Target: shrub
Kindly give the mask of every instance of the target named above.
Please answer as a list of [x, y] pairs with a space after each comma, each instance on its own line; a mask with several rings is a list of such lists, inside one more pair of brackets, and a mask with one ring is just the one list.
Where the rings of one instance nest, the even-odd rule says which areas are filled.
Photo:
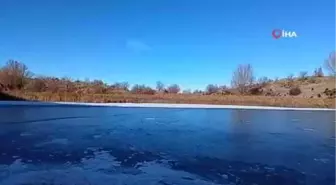
[[127, 82], [116, 82], [118, 83], [114, 83], [111, 87], [116, 90], [128, 91], [129, 87], [129, 83]]
[[46, 77], [42, 79], [44, 80], [46, 85], [47, 91], [55, 93], [59, 91], [60, 87], [60, 80], [58, 78]]
[[312, 77], [308, 78], [308, 83], [317, 83], [317, 79], [315, 77]]
[[180, 92], [180, 87], [176, 84], [174, 84], [170, 86], [167, 88], [168, 93], [172, 93], [176, 94]]
[[133, 86], [131, 90], [132, 93], [143, 94], [148, 94], [152, 95], [155, 94], [155, 90], [149, 87], [144, 85], [139, 85], [137, 84]]
[[213, 94], [219, 92], [219, 87], [216, 85], [210, 84], [208, 85], [207, 85], [206, 89], [206, 93], [209, 94]]
[[36, 92], [41, 92], [46, 91], [46, 89], [47, 87], [45, 82], [43, 82], [45, 81], [39, 78], [35, 78], [37, 79], [31, 79], [28, 83], [25, 88], [27, 91]]
[[161, 81], [157, 81], [156, 84], [156, 89], [159, 93], [160, 92], [164, 91], [164, 87], [165, 88], [163, 83]]
[[71, 78], [67, 77], [63, 77], [59, 82], [58, 84], [59, 90], [58, 88], [59, 92], [73, 92], [75, 91], [75, 87], [73, 82]]
[[183, 91], [183, 94], [192, 94], [190, 89], [187, 89]]
[[301, 89], [298, 87], [294, 87], [289, 90], [289, 94], [293, 96], [297, 96], [297, 95], [301, 94]]
[[106, 89], [104, 82], [100, 80], [94, 80], [94, 81], [89, 83], [90, 90], [94, 93], [99, 93], [97, 94], [103, 93], [107, 91], [107, 87]]
[[248, 93], [252, 95], [258, 95], [262, 94], [263, 91], [262, 86], [263, 85], [256, 85], [256, 86], [249, 88]]
[[266, 77], [262, 77], [258, 79], [258, 84], [264, 86], [271, 82], [272, 82], [272, 80]]
[[336, 88], [330, 89], [326, 88], [324, 92], [323, 93], [330, 98], [334, 98], [336, 95]]
[[290, 88], [294, 86], [294, 75], [293, 74], [289, 74], [291, 75], [287, 76], [286, 80], [281, 82], [281, 86], [286, 88]]
[[204, 93], [200, 90], [195, 90], [194, 89], [193, 94], [202, 94]]
[[6, 64], [5, 66], [0, 69], [0, 83], [1, 83], [6, 87], [10, 89], [20, 89], [24, 87], [27, 83], [29, 78], [31, 78], [32, 74], [31, 73], [26, 65], [20, 62], [13, 60], [9, 60]]

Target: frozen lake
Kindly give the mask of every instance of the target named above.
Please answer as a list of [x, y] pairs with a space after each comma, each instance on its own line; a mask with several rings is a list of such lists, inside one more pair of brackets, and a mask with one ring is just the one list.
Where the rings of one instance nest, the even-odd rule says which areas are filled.
[[212, 109], [162, 108], [75, 106], [64, 105], [50, 106], [0, 106], [0, 185], [92, 185], [137, 184], [149, 185], [153, 184], [164, 185], [188, 184], [273, 185], [335, 185], [335, 115], [334, 111], [256, 110], [230, 109]]

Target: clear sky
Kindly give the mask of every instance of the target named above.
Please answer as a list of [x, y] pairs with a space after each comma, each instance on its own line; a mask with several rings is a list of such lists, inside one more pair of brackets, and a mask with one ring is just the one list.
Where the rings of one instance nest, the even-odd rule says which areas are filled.
[[[254, 68], [256, 76], [281, 77], [287, 76], [291, 73], [296, 74], [304, 70], [310, 72], [323, 64], [323, 60], [335, 49], [335, 0], [280, 0], [276, 1], [264, 0], [90, 0], [0, 0], [0, 65], [4, 64], [8, 59], [18, 60], [26, 64], [35, 74], [62, 77], [66, 76], [76, 79], [100, 79], [108, 83], [127, 81], [131, 84], [145, 84], [155, 87], [155, 83], [159, 80], [166, 84], [178, 83], [184, 89], [204, 88], [208, 84], [230, 84], [232, 73], [238, 64], [250, 63]], [[277, 40], [271, 37], [271, 31], [276, 28], [297, 32], [298, 38], [282, 38]]]

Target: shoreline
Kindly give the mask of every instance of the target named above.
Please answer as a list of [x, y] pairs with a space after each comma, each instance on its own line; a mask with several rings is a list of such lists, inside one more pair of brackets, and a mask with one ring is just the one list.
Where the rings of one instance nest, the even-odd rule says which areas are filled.
[[47, 102], [27, 101], [0, 101], [0, 106], [58, 106], [63, 105], [84, 106], [88, 106], [111, 107], [119, 107], [142, 108], [190, 108], [195, 109], [199, 108], [206, 109], [237, 109], [260, 110], [282, 110], [315, 111], [336, 111], [336, 109], [328, 108], [307, 108], [285, 107], [263, 106], [258, 106], [236, 105], [225, 105], [203, 104], [181, 104], [159, 103], [93, 103], [71, 102]]

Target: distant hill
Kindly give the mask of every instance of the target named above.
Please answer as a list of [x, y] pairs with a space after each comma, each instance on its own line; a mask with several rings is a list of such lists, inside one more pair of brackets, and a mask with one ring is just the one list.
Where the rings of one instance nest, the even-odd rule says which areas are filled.
[[[306, 78], [299, 79], [301, 78], [296, 78], [291, 80], [287, 79], [283, 79], [278, 81], [274, 81], [266, 84], [262, 87], [264, 96], [265, 95], [286, 96], [295, 96], [303, 98], [335, 98], [335, 78], [333, 77], [306, 77]], [[290, 90], [294, 88], [299, 88], [301, 92], [302, 93], [300, 93], [296, 95], [290, 94]]]

